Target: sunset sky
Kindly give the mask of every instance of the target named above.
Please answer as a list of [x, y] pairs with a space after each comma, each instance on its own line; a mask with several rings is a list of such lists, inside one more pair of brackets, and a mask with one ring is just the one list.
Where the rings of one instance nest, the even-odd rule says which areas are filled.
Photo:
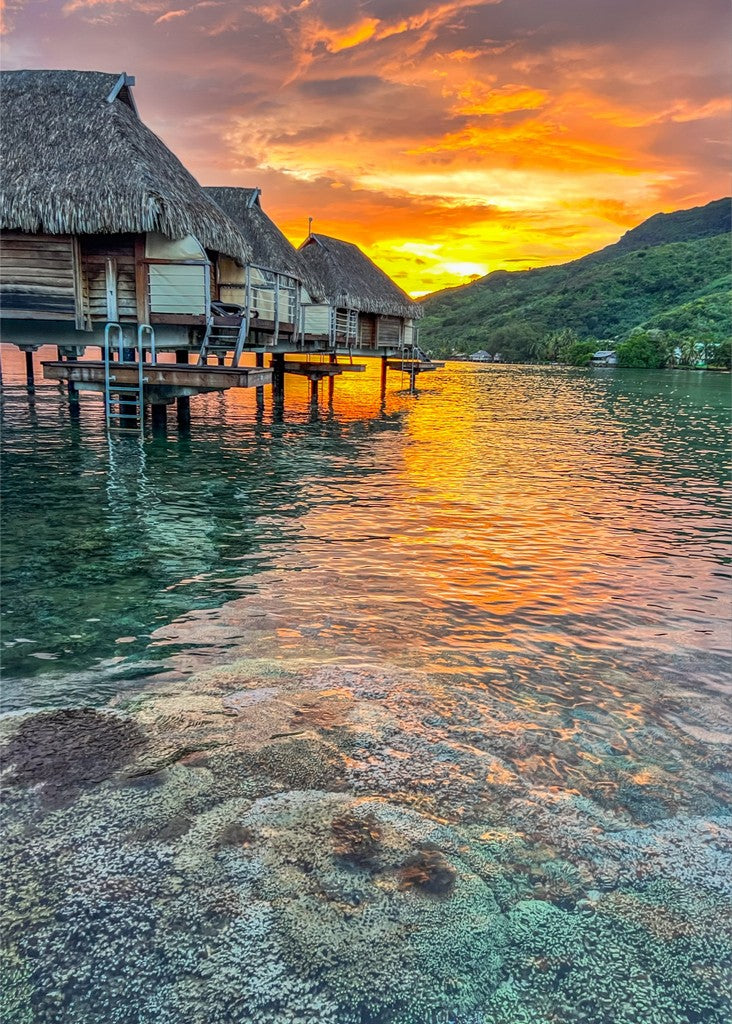
[[355, 241], [415, 296], [498, 269], [516, 269], [562, 262], [607, 244], [652, 213], [694, 206], [730, 193], [729, 0], [260, 0], [5, 0], [4, 68], [69, 68], [127, 72], [137, 76], [135, 94], [141, 115], [203, 184], [261, 186], [263, 206], [297, 245], [305, 236], [310, 215], [316, 230]]

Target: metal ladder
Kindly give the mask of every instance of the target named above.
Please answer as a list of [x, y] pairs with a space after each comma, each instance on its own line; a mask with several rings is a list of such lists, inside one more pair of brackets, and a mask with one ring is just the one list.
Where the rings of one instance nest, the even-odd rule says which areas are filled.
[[248, 333], [248, 317], [245, 313], [241, 318], [239, 325], [215, 324], [213, 314], [208, 317], [206, 329], [196, 365], [205, 365], [209, 355], [215, 355], [221, 357], [233, 351], [231, 366], [237, 367], [239, 363]]
[[421, 362], [421, 353], [414, 340], [408, 344], [402, 333], [401, 344], [401, 372], [402, 388], [405, 371], [405, 364], [410, 361], [406, 371], [409, 375], [410, 387], [410, 391], [415, 391], [416, 387], [416, 377], [417, 373], [416, 364], [417, 359]]
[[[105, 325], [104, 340], [104, 384], [105, 418], [108, 431], [123, 431], [142, 432], [144, 424], [144, 398], [143, 387], [147, 380], [143, 375], [144, 365], [144, 337], [148, 332], [152, 363], [156, 363], [155, 336], [154, 328], [147, 324], [139, 324], [137, 333], [136, 360], [130, 361], [124, 360], [124, 337], [121, 325], [117, 322], [110, 322]], [[132, 383], [118, 384], [114, 369], [122, 365], [136, 367], [136, 378]], [[113, 345], [117, 352], [117, 361], [112, 359]], [[130, 421], [134, 421], [129, 425], [125, 424]], [[116, 340], [112, 341], [113, 333]]]

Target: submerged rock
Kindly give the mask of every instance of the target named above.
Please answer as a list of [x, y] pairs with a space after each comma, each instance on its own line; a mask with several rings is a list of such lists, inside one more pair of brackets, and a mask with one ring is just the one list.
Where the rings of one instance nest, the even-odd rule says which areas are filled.
[[44, 804], [61, 807], [71, 800], [81, 789], [104, 781], [128, 764], [145, 744], [145, 737], [133, 721], [115, 714], [99, 712], [88, 707], [45, 712], [25, 717], [12, 734], [2, 750], [2, 762], [10, 769], [5, 784], [27, 787], [43, 784], [41, 793]]
[[454, 868], [439, 850], [429, 849], [424, 849], [409, 858], [400, 871], [400, 889], [407, 889], [416, 887], [427, 893], [435, 895], [447, 895], [454, 889], [457, 873]]
[[334, 817], [331, 826], [334, 854], [343, 860], [358, 865], [368, 865], [374, 862], [383, 836], [382, 829], [373, 814], [358, 816], [347, 811]]

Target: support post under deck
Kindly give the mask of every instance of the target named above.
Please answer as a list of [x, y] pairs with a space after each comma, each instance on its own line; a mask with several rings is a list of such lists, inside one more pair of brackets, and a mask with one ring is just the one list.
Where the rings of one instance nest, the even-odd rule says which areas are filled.
[[[264, 388], [260, 386], [255, 388], [256, 396], [256, 405], [258, 410], [264, 409]], [[264, 352], [255, 352], [255, 364], [259, 369], [264, 367]]]
[[179, 428], [188, 429], [191, 423], [190, 396], [179, 396], [176, 400], [177, 422]]
[[154, 432], [165, 432], [167, 428], [167, 406], [163, 403], [151, 404], [151, 418], [152, 428]]
[[72, 419], [77, 419], [80, 415], [80, 410], [79, 391], [75, 382], [69, 381], [68, 388], [69, 412]]
[[[80, 414], [79, 393], [76, 383], [70, 380], [67, 383], [67, 392], [69, 403], [69, 412], [72, 419], [79, 418]], [[57, 357], [59, 361], [63, 361], [64, 357], [61, 348], [57, 347]], [[102, 348], [102, 355], [104, 351]]]
[[284, 369], [285, 359], [283, 354], [279, 353], [273, 353], [271, 366], [273, 373], [272, 380], [273, 398], [276, 403], [281, 405], [284, 401]]
[[[334, 395], [334, 388], [335, 376], [331, 375], [328, 379], [328, 404], [332, 407]], [[337, 357], [335, 354], [331, 354], [329, 362], [332, 364], [337, 364]]]
[[34, 387], [34, 374], [33, 355], [33, 351], [26, 350], [25, 355], [26, 381], [28, 387]]
[[387, 371], [388, 368], [387, 363], [387, 357], [383, 356], [381, 359], [380, 390], [382, 402], [385, 398], [386, 393]]
[[[190, 400], [190, 396], [179, 396], [176, 400], [176, 410], [178, 427], [184, 429], [188, 429], [191, 423]], [[176, 362], [187, 365], [189, 361], [189, 349], [180, 349], [175, 351], [175, 356]]]

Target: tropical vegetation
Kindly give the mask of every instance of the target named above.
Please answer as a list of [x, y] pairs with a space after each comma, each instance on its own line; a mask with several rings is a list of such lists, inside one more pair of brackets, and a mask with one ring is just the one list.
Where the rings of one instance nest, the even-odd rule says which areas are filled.
[[466, 286], [439, 292], [425, 298], [421, 334], [422, 346], [441, 357], [484, 349], [506, 361], [564, 362], [573, 365], [587, 365], [596, 349], [616, 349], [618, 365], [646, 367], [672, 365], [729, 365], [732, 333], [730, 247], [730, 200], [720, 200], [699, 208], [651, 218], [612, 245], [568, 264], [519, 272], [498, 271]]

